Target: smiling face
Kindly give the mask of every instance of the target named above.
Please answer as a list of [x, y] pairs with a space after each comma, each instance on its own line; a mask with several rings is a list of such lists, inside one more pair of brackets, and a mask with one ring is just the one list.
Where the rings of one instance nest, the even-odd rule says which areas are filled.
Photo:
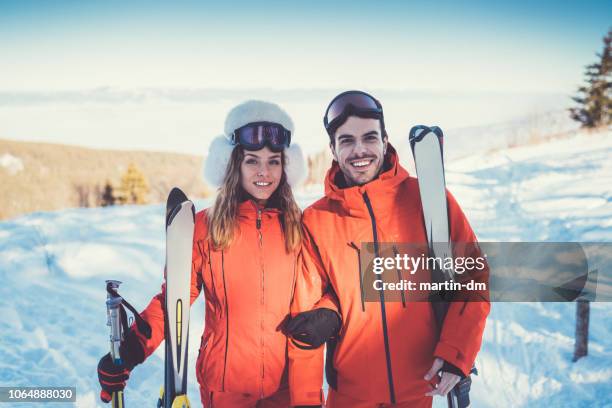
[[242, 188], [257, 200], [259, 204], [265, 205], [270, 196], [275, 192], [279, 185], [281, 180], [283, 171], [282, 162], [282, 153], [271, 151], [267, 146], [257, 151], [252, 151], [244, 150], [244, 157], [240, 166], [240, 180]]
[[382, 168], [387, 147], [387, 138], [382, 136], [380, 123], [378, 119], [350, 116], [336, 131], [334, 135], [334, 141], [330, 146], [334, 157], [343, 173], [347, 186], [362, 185], [371, 181], [377, 177]]

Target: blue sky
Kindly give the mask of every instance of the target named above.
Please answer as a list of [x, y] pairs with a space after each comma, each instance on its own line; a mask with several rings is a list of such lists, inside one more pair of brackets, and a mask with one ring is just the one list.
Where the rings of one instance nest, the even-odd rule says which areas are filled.
[[189, 1], [175, 2], [108, 1], [100, 2], [66, 1], [0, 1], [0, 91], [88, 89], [103, 86], [127, 88], [157, 87], [166, 88], [272, 88], [276, 89], [319, 88], [417, 89], [455, 91], [544, 92], [572, 92], [582, 79], [583, 66], [593, 61], [612, 20], [612, 2], [539, 2], [513, 1], [498, 3], [481, 1], [416, 3], [412, 2], [289, 2], [285, 1], [213, 3]]
[[106, 148], [160, 150], [200, 153], [223, 128], [224, 115], [235, 104], [250, 98], [269, 99], [282, 105], [295, 118], [297, 139], [309, 153], [326, 147], [321, 118], [325, 107], [334, 94], [347, 89], [364, 89], [380, 98], [385, 108], [387, 129], [397, 137], [407, 135], [409, 127], [418, 123], [437, 124], [452, 134], [452, 129], [520, 121], [538, 124], [537, 114], [555, 112], [567, 120], [566, 110], [572, 103], [570, 97], [583, 80], [584, 66], [594, 61], [612, 21], [612, 2], [567, 1], [441, 2], [344, 1], [329, 3], [321, 1], [214, 2], [194, 1], [159, 2], [149, 1], [0, 1], [0, 138], [74, 144]]

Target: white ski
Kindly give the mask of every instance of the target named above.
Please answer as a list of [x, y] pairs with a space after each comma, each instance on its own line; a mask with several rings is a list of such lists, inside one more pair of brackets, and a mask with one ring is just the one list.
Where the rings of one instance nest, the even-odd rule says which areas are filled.
[[166, 259], [165, 280], [166, 284], [165, 305], [165, 381], [163, 395], [158, 404], [166, 408], [189, 407], [189, 402], [187, 398], [187, 363], [189, 328], [191, 271], [192, 263], [192, 251], [195, 216], [194, 206], [180, 189], [174, 188], [169, 195], [166, 208]]

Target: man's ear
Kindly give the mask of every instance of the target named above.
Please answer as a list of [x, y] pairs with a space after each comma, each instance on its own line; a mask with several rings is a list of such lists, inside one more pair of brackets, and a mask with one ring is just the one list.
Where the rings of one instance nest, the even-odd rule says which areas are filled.
[[332, 141], [330, 141], [329, 146], [332, 153], [333, 157], [335, 161], [338, 161], [337, 155], [335, 149], [334, 142]]
[[388, 138], [385, 134], [385, 136], [383, 136], [383, 154], [384, 156], [387, 152], [388, 146]]

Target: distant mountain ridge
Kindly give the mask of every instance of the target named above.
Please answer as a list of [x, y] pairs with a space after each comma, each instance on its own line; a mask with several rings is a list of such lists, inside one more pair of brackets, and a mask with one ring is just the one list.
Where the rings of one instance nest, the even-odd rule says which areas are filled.
[[[0, 220], [35, 211], [45, 211], [84, 206], [98, 206], [97, 197], [107, 180], [117, 185], [129, 163], [135, 164], [144, 174], [151, 188], [149, 199], [151, 203], [163, 202], [168, 191], [174, 186], [179, 186], [192, 198], [204, 198], [212, 194], [201, 178], [202, 156], [174, 153], [139, 151], [106, 150], [36, 142], [23, 142], [0, 139]], [[578, 125], [569, 118], [566, 110], [557, 110], [521, 118], [512, 121], [488, 125], [450, 129], [445, 129], [445, 160], [451, 161], [477, 153], [482, 153], [522, 145], [536, 144], [555, 138], [566, 137], [575, 133]], [[326, 147], [308, 157], [308, 173], [307, 184], [321, 185], [332, 160], [330, 149]], [[391, 135], [390, 140], [397, 149], [403, 164], [414, 174], [414, 168], [408, 142], [398, 135]]]
[[149, 203], [163, 202], [172, 187], [177, 186], [183, 189], [190, 197], [201, 198], [208, 196], [210, 191], [201, 178], [202, 157], [175, 153], [136, 151], [103, 150], [56, 144], [15, 141], [0, 139], [0, 219], [12, 218], [18, 215], [35, 211], [47, 211], [75, 207], [99, 206], [98, 198], [107, 181], [118, 186], [122, 175], [130, 164], [134, 164], [144, 175], [150, 187]]

